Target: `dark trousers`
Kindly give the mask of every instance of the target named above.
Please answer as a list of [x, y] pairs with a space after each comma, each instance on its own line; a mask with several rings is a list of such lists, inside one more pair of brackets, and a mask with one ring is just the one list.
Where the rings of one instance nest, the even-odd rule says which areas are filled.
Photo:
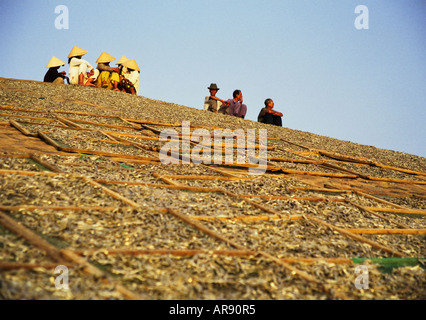
[[275, 125], [278, 126], [282, 126], [282, 118], [280, 116], [271, 114], [272, 113], [266, 113], [264, 117], [264, 123], [269, 124]]

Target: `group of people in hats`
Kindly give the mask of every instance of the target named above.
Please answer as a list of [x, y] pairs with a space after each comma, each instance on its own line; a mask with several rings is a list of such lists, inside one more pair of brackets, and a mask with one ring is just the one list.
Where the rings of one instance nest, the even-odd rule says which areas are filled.
[[68, 56], [69, 72], [68, 78], [65, 71], [59, 72], [58, 69], [66, 63], [56, 57], [52, 57], [47, 66], [48, 70], [44, 78], [44, 82], [60, 83], [64, 84], [66, 79], [68, 84], [96, 87], [138, 95], [139, 91], [139, 82], [140, 70], [134, 59], [131, 60], [124, 56], [121, 57], [116, 64], [118, 67], [111, 67], [110, 63], [116, 59], [106, 52], [102, 52], [96, 62], [98, 66], [95, 68], [87, 61], [82, 58], [88, 51], [78, 47], [74, 46]]
[[[216, 95], [219, 90], [216, 83], [213, 83], [208, 87], [210, 95], [206, 96], [204, 102], [204, 110], [216, 113], [220, 113], [238, 117], [244, 119], [247, 111], [247, 106], [243, 102], [243, 96], [241, 90], [234, 90], [232, 99], [225, 100], [219, 99]], [[268, 124], [272, 124], [278, 126], [282, 126], [282, 119], [283, 113], [273, 110], [274, 106], [274, 103], [272, 99], [269, 98], [265, 100], [265, 107], [260, 110], [258, 117], [258, 122], [260, 122]]]

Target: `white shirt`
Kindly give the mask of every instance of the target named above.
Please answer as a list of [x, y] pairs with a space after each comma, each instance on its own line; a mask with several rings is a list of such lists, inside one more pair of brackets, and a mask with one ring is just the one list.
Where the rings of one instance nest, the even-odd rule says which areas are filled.
[[138, 71], [134, 70], [133, 71], [129, 71], [125, 76], [134, 86], [136, 91], [136, 95], [138, 95], [139, 87], [139, 79], [140, 75]]
[[70, 62], [69, 65], [69, 75], [70, 83], [73, 84], [78, 84], [78, 77], [80, 73], [84, 73], [84, 79], [87, 80], [87, 69], [91, 69], [90, 70], [94, 69], [92, 65], [87, 61], [86, 60], [73, 57]]

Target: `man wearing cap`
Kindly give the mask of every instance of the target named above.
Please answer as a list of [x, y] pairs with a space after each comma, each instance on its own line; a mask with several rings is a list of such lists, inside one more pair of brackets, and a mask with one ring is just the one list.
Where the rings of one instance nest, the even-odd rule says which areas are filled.
[[228, 113], [229, 115], [238, 117], [244, 119], [245, 116], [247, 111], [247, 107], [243, 102], [243, 96], [241, 90], [236, 89], [233, 93], [233, 99], [228, 100], [229, 104]]
[[45, 68], [49, 68], [47, 72], [44, 77], [44, 82], [50, 82], [56, 84], [64, 84], [64, 79], [66, 79], [69, 85], [69, 79], [66, 75], [65, 71], [59, 72], [58, 73], [58, 69], [66, 63], [54, 56], [53, 56]]
[[76, 46], [75, 45], [68, 56], [69, 70], [69, 76], [71, 84], [86, 85], [86, 83], [89, 85], [88, 81], [89, 77], [87, 73], [87, 69], [94, 70], [93, 66], [87, 61], [81, 58], [87, 53], [87, 51]]
[[115, 60], [115, 58], [104, 51], [99, 57], [96, 62], [98, 63], [97, 68], [100, 74], [98, 76], [96, 85], [99, 87], [105, 88], [110, 90], [119, 91], [118, 88], [119, 80], [120, 80], [118, 72], [119, 72], [119, 67], [114, 68], [109, 66], [109, 63]]
[[229, 106], [228, 102], [216, 97], [216, 95], [219, 89], [215, 83], [213, 83], [208, 87], [210, 94], [210, 95], [205, 97], [204, 104], [204, 110], [213, 112], [218, 113], [221, 108], [224, 109], [224, 107]]

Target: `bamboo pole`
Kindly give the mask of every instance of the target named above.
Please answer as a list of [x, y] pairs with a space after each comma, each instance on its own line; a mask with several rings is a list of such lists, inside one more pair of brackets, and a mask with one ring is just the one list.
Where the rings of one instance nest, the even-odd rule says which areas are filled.
[[98, 123], [100, 122], [94, 122], [90, 121], [73, 119], [67, 118], [62, 118], [62, 117], [60, 118], [70, 122], [71, 123], [73, 123], [78, 126], [79, 128], [83, 128], [79, 125], [74, 123], [74, 122], [82, 123], [87, 124], [99, 126], [103, 127], [119, 129], [128, 130], [136, 130], [136, 128], [132, 126], [128, 127], [129, 126], [124, 126], [108, 124]]
[[26, 136], [38, 137], [37, 136], [37, 134], [32, 133], [26, 129], [26, 128], [22, 126], [17, 122], [14, 120], [10, 120], [9, 122], [11, 126], [12, 126], [18, 130], [23, 134]]
[[241, 221], [246, 222], [261, 221], [282, 220], [291, 221], [295, 221], [303, 219], [303, 215], [292, 215], [288, 216], [282, 215], [267, 215], [245, 216], [236, 216], [232, 217], [224, 216], [196, 216], [192, 215], [191, 218], [195, 220], [204, 221], [212, 221], [216, 220], [227, 221]]
[[387, 252], [393, 255], [394, 256], [401, 257], [405, 257], [406, 255], [390, 248], [386, 246], [380, 244], [374, 241], [368, 239], [357, 234], [350, 232], [345, 229], [332, 225], [314, 216], [310, 215], [309, 216], [309, 220], [317, 223], [340, 233], [343, 235], [348, 236], [348, 237], [360, 242], [366, 243], [370, 245], [374, 248]]
[[384, 220], [394, 224], [404, 229], [408, 229], [410, 228], [406, 225], [402, 223], [396, 221], [392, 219], [369, 209], [363, 206], [357, 204], [351, 201], [347, 200], [347, 203], [352, 205], [363, 211], [380, 218]]
[[103, 248], [101, 249], [95, 249], [73, 250], [76, 254], [83, 255], [91, 255], [99, 252], [103, 253], [107, 255], [129, 255], [133, 256], [140, 255], [162, 255], [185, 256], [193, 256], [197, 254], [219, 255], [230, 256], [250, 256], [255, 255], [255, 251], [245, 250], [212, 250], [196, 249], [192, 250], [156, 249], [117, 249]]
[[[26, 263], [14, 263], [0, 262], [0, 270], [15, 270], [19, 269], [28, 270], [32, 270], [41, 268], [47, 270], [54, 269], [59, 265], [57, 264], [46, 264]], [[62, 265], [64, 265], [70, 268], [74, 267], [74, 264], [68, 263], [66, 263]]]
[[408, 209], [403, 209], [387, 208], [369, 207], [365, 207], [366, 210], [368, 210], [376, 212], [395, 213], [400, 214], [407, 214], [422, 215], [426, 215], [426, 210]]
[[321, 202], [346, 202], [346, 199], [342, 199], [330, 198], [330, 199], [318, 197], [304, 197], [284, 196], [280, 196], [262, 195], [256, 194], [258, 195], [240, 195], [240, 197], [249, 198], [257, 198], [271, 200], [296, 200], [300, 201]]
[[[117, 209], [117, 207], [113, 207], [91, 206], [83, 206], [85, 207], [77, 206], [44, 206], [26, 205], [12, 206], [0, 205], [0, 210], [13, 213], [13, 212], [26, 211], [46, 210], [59, 211], [84, 211], [88, 210], [99, 211], [113, 211]], [[133, 209], [133, 207], [120, 207], [120, 209], [126, 210]]]
[[188, 216], [167, 207], [166, 212], [178, 218], [193, 227], [212, 237], [224, 242], [230, 245], [239, 250], [246, 250], [246, 248], [231, 240], [222, 235], [217, 233], [210, 229], [206, 227], [202, 224], [196, 221]]
[[61, 256], [56, 248], [27, 228], [23, 225], [2, 212], [0, 212], [0, 224], [4, 226], [7, 229], [16, 234], [30, 243], [30, 244], [43, 251], [54, 261], [60, 263], [66, 262]]
[[352, 233], [359, 234], [397, 234], [401, 235], [405, 234], [420, 235], [426, 235], [426, 229], [344, 229]]
[[104, 280], [103, 282], [110, 283], [114, 286], [116, 291], [120, 293], [128, 299], [133, 300], [142, 300], [142, 297], [132, 292], [120, 284], [108, 278], [106, 274], [88, 262], [88, 261], [69, 249], [62, 249], [61, 254], [69, 260], [74, 262], [78, 264], [84, 268], [83, 270], [87, 273], [95, 276], [100, 278]]
[[31, 153], [30, 156], [31, 159], [36, 162], [40, 164], [44, 167], [53, 172], [60, 173], [62, 173], [62, 170], [61, 170], [55, 165], [49, 163], [40, 158], [39, 156], [34, 154], [35, 153]]
[[166, 178], [178, 180], [211, 180], [230, 181], [250, 180], [251, 180], [251, 178], [239, 177], [233, 177], [213, 176], [200, 176], [192, 175], [188, 176], [184, 175], [167, 175], [162, 177]]
[[137, 203], [125, 197], [124, 197], [118, 193], [113, 191], [110, 189], [100, 184], [92, 179], [88, 177], [82, 177], [84, 181], [97, 188], [99, 188], [106, 193], [116, 199], [122, 201], [127, 204], [131, 206], [131, 207], [138, 208], [140, 207]]
[[395, 208], [404, 209], [408, 209], [404, 207], [396, 204], [389, 201], [387, 201], [378, 197], [370, 195], [360, 191], [354, 191], [354, 193], [362, 197], [364, 197], [375, 201], [380, 203], [395, 207]]

